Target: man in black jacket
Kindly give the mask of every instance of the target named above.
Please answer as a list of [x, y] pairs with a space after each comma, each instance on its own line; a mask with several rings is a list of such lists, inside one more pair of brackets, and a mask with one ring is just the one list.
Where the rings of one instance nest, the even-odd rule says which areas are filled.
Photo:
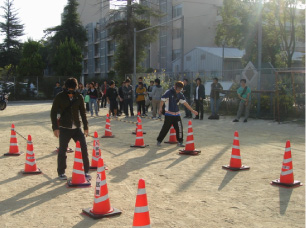
[[[205, 100], [205, 88], [203, 84], [202, 85], [201, 80], [202, 79], [198, 78], [196, 80], [196, 87], [194, 93], [194, 98], [196, 105], [196, 111], [199, 113], [200, 113], [200, 120], [203, 120], [204, 111], [203, 102], [204, 98]], [[198, 115], [193, 119], [199, 119], [199, 114]]]
[[[54, 100], [51, 110], [51, 115], [52, 127], [55, 137], [59, 138], [59, 144], [58, 161], [57, 159], [58, 165], [57, 171], [60, 179], [65, 180], [68, 178], [65, 174], [66, 164], [67, 157], [66, 152], [69, 142], [72, 138], [75, 142], [79, 141], [80, 143], [84, 168], [86, 179], [92, 179], [88, 173], [89, 169], [89, 163], [86, 140], [84, 135], [88, 136], [88, 124], [86, 116], [84, 101], [83, 97], [76, 91], [78, 83], [76, 78], [68, 78], [65, 83], [65, 90], [57, 95]], [[84, 130], [84, 134], [81, 130], [81, 123], [79, 117], [79, 112], [83, 123]], [[61, 110], [59, 124], [57, 118], [57, 112], [59, 109]]]

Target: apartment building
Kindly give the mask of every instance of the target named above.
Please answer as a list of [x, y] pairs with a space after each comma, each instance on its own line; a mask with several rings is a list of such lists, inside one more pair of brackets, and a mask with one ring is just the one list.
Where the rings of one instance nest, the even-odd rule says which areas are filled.
[[[217, 25], [222, 19], [219, 14], [223, 0], [138, 0], [137, 2], [159, 10], [165, 15], [157, 20], [152, 18], [151, 22], [152, 26], [160, 24], [162, 25], [159, 30], [158, 39], [147, 48], [147, 59], [141, 64], [145, 68], [153, 68], [160, 71], [172, 72], [172, 62], [181, 56], [181, 52], [186, 53], [196, 47], [200, 46], [215, 47], [214, 39]], [[83, 71], [83, 76], [99, 76], [105, 79], [109, 72], [113, 71], [114, 61], [114, 55], [116, 48], [116, 42], [109, 37], [109, 33], [106, 27], [108, 22], [124, 17], [123, 12], [116, 11], [127, 1], [111, 0], [78, 0], [79, 5], [78, 10], [82, 24], [87, 29], [88, 39], [84, 52]]]

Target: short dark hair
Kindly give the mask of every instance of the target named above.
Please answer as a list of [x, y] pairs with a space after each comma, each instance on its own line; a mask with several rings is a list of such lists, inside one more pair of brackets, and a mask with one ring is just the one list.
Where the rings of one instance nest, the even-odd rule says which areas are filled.
[[69, 78], [65, 81], [65, 88], [68, 89], [76, 89], [78, 84], [78, 82], [76, 78], [71, 78], [73, 77]]
[[179, 81], [175, 83], [175, 86], [178, 88], [183, 88], [184, 86], [183, 82], [181, 81]]
[[159, 86], [160, 84], [160, 79], [155, 79], [155, 84], [156, 82]]
[[140, 77], [139, 76], [138, 80], [141, 79], [142, 80], [144, 78]]
[[200, 83], [202, 82], [201, 79], [201, 78], [198, 78], [194, 81], [198, 81], [199, 79]]
[[110, 86], [116, 83], [112, 80], [111, 80], [109, 84]]
[[130, 83], [131, 81], [128, 77], [125, 81], [125, 83]]
[[188, 82], [188, 79], [186, 78], [183, 79], [187, 82]]
[[54, 84], [60, 84], [58, 81]]
[[143, 86], [143, 84], [144, 83], [140, 82], [137, 84]]
[[218, 78], [215, 77], [215, 78], [212, 79], [215, 80], [218, 82]]
[[151, 79], [150, 83], [154, 83], [153, 79], [152, 81]]
[[241, 79], [240, 82], [242, 82], [246, 83], [246, 79]]

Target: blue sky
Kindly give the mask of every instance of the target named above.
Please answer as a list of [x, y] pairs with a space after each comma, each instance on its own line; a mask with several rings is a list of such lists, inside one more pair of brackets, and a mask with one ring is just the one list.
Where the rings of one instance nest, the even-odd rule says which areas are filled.
[[[44, 29], [58, 25], [61, 23], [61, 14], [64, 8], [67, 3], [67, 0], [13, 0], [14, 9], [18, 9], [18, 16], [20, 20], [25, 26], [25, 36], [21, 37], [21, 41], [26, 41], [29, 37], [37, 41], [41, 39], [44, 35], [43, 31]], [[6, 0], [1, 0], [0, 5], [3, 6]], [[3, 9], [0, 9], [0, 15], [4, 15]], [[3, 36], [1, 33], [0, 38], [0, 42], [4, 41], [3, 40]], [[4, 20], [1, 16], [0, 21], [4, 23]]]

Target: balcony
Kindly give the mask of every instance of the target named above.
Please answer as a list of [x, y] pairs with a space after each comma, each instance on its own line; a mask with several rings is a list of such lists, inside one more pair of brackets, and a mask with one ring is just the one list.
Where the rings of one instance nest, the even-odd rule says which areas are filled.
[[107, 55], [109, 56], [113, 56], [114, 54], [114, 50], [110, 50], [112, 51], [109, 51]]
[[95, 73], [100, 73], [100, 68], [96, 68], [95, 71]]

